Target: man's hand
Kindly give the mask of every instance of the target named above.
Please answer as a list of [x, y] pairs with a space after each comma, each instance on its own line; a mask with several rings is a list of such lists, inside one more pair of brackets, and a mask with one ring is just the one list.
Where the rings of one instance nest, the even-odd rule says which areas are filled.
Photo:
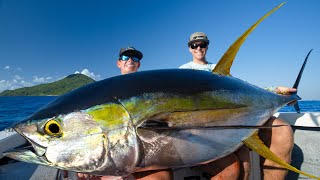
[[289, 94], [297, 91], [298, 90], [294, 88], [282, 87], [280, 86], [276, 88], [275, 92], [278, 94], [289, 95]]

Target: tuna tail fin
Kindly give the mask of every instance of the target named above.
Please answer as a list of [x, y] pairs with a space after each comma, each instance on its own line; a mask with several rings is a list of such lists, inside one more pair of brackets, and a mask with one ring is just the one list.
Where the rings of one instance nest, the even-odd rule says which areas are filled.
[[283, 5], [285, 3], [282, 3], [270, 11], [262, 17], [253, 25], [236, 40], [229, 48], [224, 54], [215, 67], [212, 72], [215, 73], [228, 76], [231, 76], [230, 71], [230, 69], [232, 65], [236, 55], [241, 46], [246, 39], [249, 34], [267, 17]]
[[244, 140], [243, 141], [244, 144], [256, 152], [261, 156], [274, 162], [287, 169], [306, 176], [310, 178], [316, 179], [320, 179], [320, 178], [307, 173], [303, 172], [288, 164], [284, 161], [282, 160], [278, 157], [272, 152], [271, 152], [269, 148], [265, 146], [265, 144], [260, 140], [258, 136], [258, 132], [256, 132], [248, 138]]

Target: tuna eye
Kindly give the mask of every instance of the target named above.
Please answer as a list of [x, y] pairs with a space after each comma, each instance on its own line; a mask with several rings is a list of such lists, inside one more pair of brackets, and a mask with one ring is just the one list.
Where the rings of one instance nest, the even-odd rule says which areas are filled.
[[45, 131], [48, 135], [53, 136], [60, 136], [61, 134], [61, 129], [60, 125], [57, 121], [53, 120], [51, 120], [47, 122], [45, 126]]

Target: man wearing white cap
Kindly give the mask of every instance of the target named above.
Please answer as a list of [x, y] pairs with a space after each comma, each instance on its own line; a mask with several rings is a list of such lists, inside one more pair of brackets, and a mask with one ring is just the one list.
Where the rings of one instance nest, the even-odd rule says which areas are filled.
[[[220, 160], [210, 163], [202, 168], [212, 176], [211, 180], [223, 177], [222, 179], [248, 179], [250, 170], [249, 149], [244, 146], [236, 152]], [[273, 152], [284, 161], [290, 164], [291, 160], [291, 155], [294, 143], [293, 140], [293, 133], [291, 127], [283, 120], [272, 117], [266, 122], [266, 125], [286, 125], [280, 127], [268, 129], [263, 129], [259, 130], [259, 135], [261, 139], [270, 149]], [[211, 63], [206, 60], [206, 55], [209, 43], [210, 42], [206, 34], [202, 32], [195, 32], [190, 36], [188, 44], [189, 50], [193, 57], [192, 61], [182, 65], [178, 68], [185, 69], [203, 70], [211, 72], [214, 68], [216, 64]], [[288, 171], [271, 161], [261, 157], [261, 169], [263, 170], [262, 179], [284, 179]], [[297, 91], [296, 89], [284, 87], [278, 87], [273, 91], [276, 93], [284, 94]], [[221, 169], [218, 172], [217, 169]]]

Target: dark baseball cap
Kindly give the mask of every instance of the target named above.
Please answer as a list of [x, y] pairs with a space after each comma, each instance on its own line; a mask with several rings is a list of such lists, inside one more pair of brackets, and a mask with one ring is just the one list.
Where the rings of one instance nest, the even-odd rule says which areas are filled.
[[201, 41], [206, 43], [209, 44], [209, 41], [206, 34], [202, 32], [196, 32], [192, 34], [191, 35], [189, 39], [188, 46], [189, 46], [193, 43], [197, 41]]
[[133, 56], [139, 58], [141, 60], [143, 56], [143, 54], [139, 51], [134, 48], [134, 47], [131, 46], [126, 48], [121, 48], [119, 54], [119, 58], [120, 60], [120, 56], [125, 55]]

